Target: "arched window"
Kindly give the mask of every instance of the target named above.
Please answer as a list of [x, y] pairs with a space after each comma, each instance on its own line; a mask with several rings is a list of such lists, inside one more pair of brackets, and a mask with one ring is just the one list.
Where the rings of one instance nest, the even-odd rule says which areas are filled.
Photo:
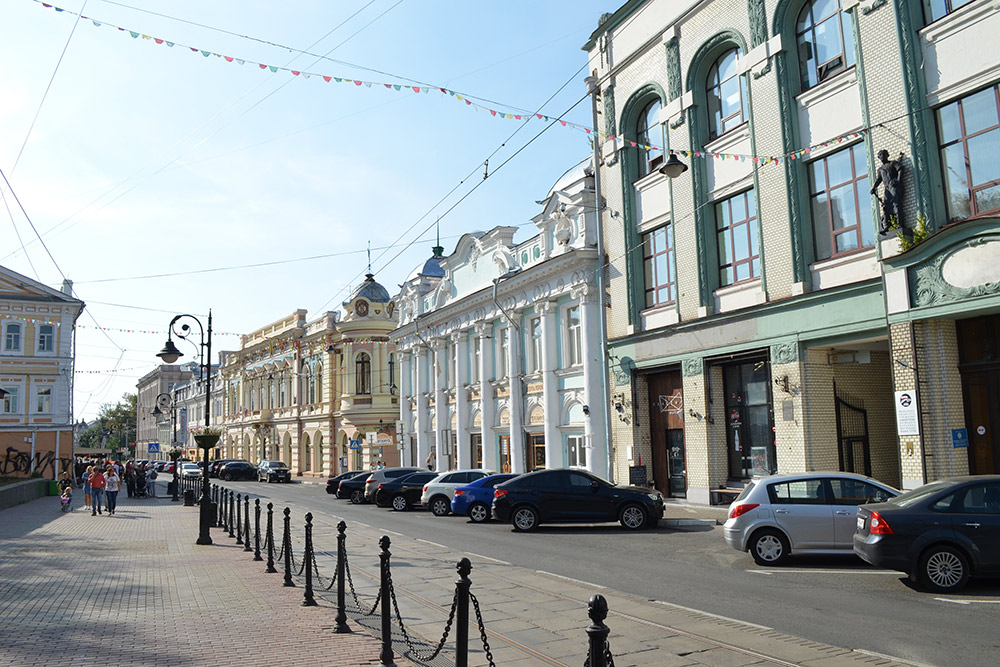
[[317, 362], [315, 370], [315, 390], [316, 396], [315, 400], [318, 402], [323, 402], [323, 366], [321, 362]]
[[278, 380], [279, 392], [279, 403], [280, 407], [287, 407], [287, 400], [286, 381], [285, 374], [283, 371], [279, 376]]
[[355, 393], [359, 395], [367, 395], [371, 393], [371, 363], [369, 355], [363, 351], [356, 358], [356, 389]]
[[302, 364], [301, 375], [301, 391], [300, 404], [307, 404], [312, 402], [310, 399], [310, 391], [313, 386], [310, 369], [307, 362]]
[[811, 0], [805, 4], [800, 13], [796, 25], [796, 40], [799, 58], [802, 90], [806, 90], [855, 65], [855, 56], [852, 32], [852, 19], [849, 13], [841, 11], [841, 0]]
[[639, 178], [645, 176], [659, 168], [663, 161], [663, 133], [660, 118], [661, 103], [658, 98], [647, 105], [643, 110], [638, 119], [636, 129], [636, 141], [639, 145], [638, 150], [638, 156]]
[[267, 383], [268, 385], [268, 395], [269, 401], [268, 408], [271, 409], [278, 407], [276, 397], [276, 390], [275, 381], [273, 375], [269, 375]]
[[710, 135], [711, 140], [734, 129], [746, 121], [746, 92], [743, 78], [739, 73], [737, 67], [741, 49], [735, 48], [726, 52], [713, 64], [707, 79], [707, 99]]

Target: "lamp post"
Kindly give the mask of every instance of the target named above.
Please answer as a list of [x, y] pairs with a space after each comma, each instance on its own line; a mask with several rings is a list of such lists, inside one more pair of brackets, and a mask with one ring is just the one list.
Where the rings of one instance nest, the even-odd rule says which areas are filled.
[[155, 405], [150, 414], [158, 420], [164, 413], [164, 410], [169, 411], [171, 423], [171, 440], [169, 452], [171, 460], [173, 461], [172, 502], [179, 502], [178, 489], [178, 461], [181, 455], [176, 452], [176, 444], [173, 438], [173, 429], [174, 407], [170, 394], [166, 393], [159, 393], [155, 400]]
[[[179, 330], [175, 327], [179, 320], [186, 318], [194, 321], [199, 326], [201, 366], [204, 374], [206, 391], [205, 398], [205, 426], [210, 427], [211, 385], [211, 350], [212, 316], [209, 310], [207, 325], [207, 334], [199, 319], [189, 314], [176, 315], [171, 321], [168, 327], [168, 338], [162, 350], [156, 355], [169, 365], [175, 362], [183, 355], [172, 342], [172, 334], [186, 340], [193, 333], [189, 324], [182, 324]], [[210, 496], [209, 473], [209, 451], [218, 441], [218, 436], [206, 434], [195, 438], [204, 450], [202, 493], [200, 508], [199, 535], [195, 544], [208, 545], [213, 544], [210, 532], [214, 513]]]

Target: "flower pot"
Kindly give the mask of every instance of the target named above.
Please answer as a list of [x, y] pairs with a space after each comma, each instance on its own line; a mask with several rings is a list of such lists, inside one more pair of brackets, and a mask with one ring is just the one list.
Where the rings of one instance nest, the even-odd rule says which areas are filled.
[[195, 435], [194, 438], [197, 443], [199, 448], [209, 450], [215, 447], [220, 439], [221, 436], [217, 434], [206, 434], [202, 435]]

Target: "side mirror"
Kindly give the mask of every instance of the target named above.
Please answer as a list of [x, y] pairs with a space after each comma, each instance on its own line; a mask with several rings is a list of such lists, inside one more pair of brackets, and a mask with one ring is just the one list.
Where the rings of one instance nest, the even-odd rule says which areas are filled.
[[600, 485], [595, 481], [594, 480], [591, 484], [591, 490], [593, 493], [597, 493], [600, 487]]

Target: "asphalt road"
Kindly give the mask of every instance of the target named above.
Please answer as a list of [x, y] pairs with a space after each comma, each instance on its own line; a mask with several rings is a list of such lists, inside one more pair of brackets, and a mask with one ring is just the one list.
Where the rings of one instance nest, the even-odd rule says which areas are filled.
[[629, 534], [616, 524], [596, 526], [542, 526], [531, 534], [514, 533], [509, 525], [491, 524], [475, 525], [463, 517], [435, 517], [424, 511], [395, 512], [370, 505], [356, 506], [327, 494], [322, 484], [267, 485], [235, 481], [224, 486], [268, 497], [280, 508], [286, 503], [330, 521], [355, 521], [444, 545], [453, 549], [604, 586], [616, 590], [774, 628], [779, 631], [833, 645], [868, 650], [912, 662], [935, 665], [995, 665], [1000, 644], [1000, 580], [973, 582], [958, 595], [939, 596], [918, 591], [899, 573], [876, 570], [852, 556], [832, 558], [800, 557], [779, 568], [759, 568], [749, 556], [727, 548], [719, 526], [664, 527]]

